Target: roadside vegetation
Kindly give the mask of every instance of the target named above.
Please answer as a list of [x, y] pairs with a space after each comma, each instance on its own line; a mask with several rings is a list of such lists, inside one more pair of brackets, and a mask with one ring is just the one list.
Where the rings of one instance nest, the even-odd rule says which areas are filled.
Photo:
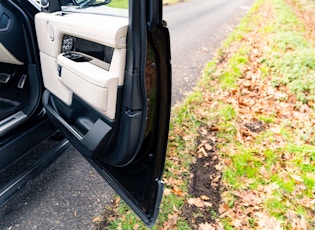
[[[215, 58], [205, 68], [204, 73], [195, 89], [182, 104], [173, 108], [166, 165], [164, 174], [166, 187], [158, 221], [154, 229], [315, 229], [315, 45], [315, 3], [311, 0], [257, 0], [248, 14], [225, 42]], [[115, 198], [112, 207], [104, 212], [103, 216], [94, 218], [98, 229], [147, 229], [119, 198]]]
[[128, 0], [112, 0], [107, 6], [113, 7], [116, 8], [123, 8], [127, 9], [128, 7]]

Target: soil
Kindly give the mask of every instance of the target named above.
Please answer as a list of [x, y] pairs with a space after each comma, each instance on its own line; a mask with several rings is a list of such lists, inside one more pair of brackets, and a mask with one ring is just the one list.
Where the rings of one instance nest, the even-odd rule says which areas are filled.
[[256, 122], [245, 123], [244, 126], [250, 130], [252, 132], [260, 132], [265, 130], [265, 129], [264, 125], [262, 121], [254, 121]]
[[116, 219], [118, 215], [117, 210], [117, 206], [120, 199], [114, 199], [111, 201], [111, 205], [107, 206], [105, 210], [101, 215], [101, 216], [94, 218], [93, 222], [94, 222], [96, 226], [95, 230], [102, 230], [107, 229], [110, 225], [112, 221]]
[[194, 229], [198, 229], [198, 225], [204, 223], [215, 223], [215, 219], [219, 211], [220, 200], [220, 183], [222, 174], [219, 160], [218, 155], [215, 150], [216, 138], [215, 127], [201, 127], [201, 133], [199, 137], [199, 153], [203, 153], [198, 155], [195, 163], [191, 165], [190, 171], [193, 176], [190, 181], [189, 186], [189, 193], [194, 197], [200, 197], [206, 202], [210, 203], [212, 207], [206, 206], [202, 208], [193, 205], [187, 204], [182, 208], [183, 212], [181, 216], [188, 220], [190, 224]]

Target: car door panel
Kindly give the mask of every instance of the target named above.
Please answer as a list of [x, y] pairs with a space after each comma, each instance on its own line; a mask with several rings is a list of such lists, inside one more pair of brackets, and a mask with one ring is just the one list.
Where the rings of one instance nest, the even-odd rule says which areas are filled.
[[162, 172], [165, 160], [171, 100], [171, 73], [169, 37], [168, 30], [162, 20], [162, 0], [129, 0], [129, 17], [100, 13], [103, 8], [95, 13], [91, 10], [79, 9], [69, 12], [55, 12], [51, 9], [37, 14], [35, 20], [44, 86], [46, 90], [43, 96], [43, 103], [51, 120], [70, 141], [98, 171], [146, 224], [151, 226], [156, 220], [163, 192]]
[[118, 75], [113, 74], [108, 71], [89, 62], [77, 62], [70, 59], [64, 56], [64, 54], [60, 54], [57, 58], [57, 63], [61, 68], [60, 79], [62, 83], [66, 86], [74, 93], [101, 112], [105, 114], [109, 119], [114, 119], [115, 115], [116, 99], [118, 83]]
[[[110, 119], [114, 119], [115, 117], [117, 91], [118, 87], [123, 85], [126, 54], [126, 42], [128, 19], [126, 18], [74, 13], [56, 13], [52, 14], [44, 13], [40, 13], [36, 15], [35, 20], [41, 59], [44, 85], [48, 90], [68, 105], [71, 105], [73, 93]], [[79, 52], [72, 52], [72, 54], [82, 56], [83, 60], [78, 61], [73, 59], [68, 55], [63, 52], [64, 47], [65, 36], [71, 36], [74, 44], [76, 38], [83, 39], [114, 49], [110, 63], [109, 63]]]

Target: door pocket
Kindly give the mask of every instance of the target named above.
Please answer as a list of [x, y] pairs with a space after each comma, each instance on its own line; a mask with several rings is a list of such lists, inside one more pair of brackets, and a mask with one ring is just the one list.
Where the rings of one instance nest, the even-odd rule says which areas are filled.
[[[81, 117], [78, 117], [75, 113], [74, 115], [72, 111], [68, 112], [68, 116], [64, 114], [60, 114], [56, 106], [55, 101], [52, 95], [46, 90], [43, 96], [43, 103], [47, 111], [48, 115], [56, 126], [65, 134], [67, 138], [82, 147], [83, 151], [82, 153], [89, 157], [96, 153], [102, 147], [107, 144], [108, 140], [112, 133], [112, 128], [106, 122], [99, 118], [94, 118], [97, 120], [90, 120], [89, 116], [82, 113]], [[80, 126], [85, 128], [79, 129]], [[79, 126], [78, 123], [83, 123]]]

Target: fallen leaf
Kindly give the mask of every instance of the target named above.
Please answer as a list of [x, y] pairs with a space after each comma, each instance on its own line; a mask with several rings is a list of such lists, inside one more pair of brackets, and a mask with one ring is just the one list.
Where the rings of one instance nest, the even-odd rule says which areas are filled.
[[214, 179], [212, 176], [213, 175], [210, 175], [210, 179], [212, 183], [215, 183], [219, 181], [221, 177], [221, 175], [217, 175]]
[[233, 161], [229, 158], [225, 158], [224, 160], [223, 158], [223, 162], [228, 166], [230, 166], [232, 162]]
[[263, 212], [256, 212], [255, 211], [254, 216], [257, 217], [257, 224], [259, 229], [269, 229], [278, 230], [282, 230], [281, 223], [281, 222], [274, 217], [270, 217], [270, 216]]
[[121, 199], [122, 198], [118, 197], [114, 200], [114, 206], [117, 206], [119, 203]]
[[239, 219], [234, 219], [233, 221], [232, 219], [232, 224], [235, 228], [240, 229], [242, 228], [243, 224], [242, 223], [243, 221]]
[[207, 197], [209, 196], [203, 195], [199, 197], [203, 200], [209, 200], [211, 198]]
[[166, 196], [170, 195], [171, 193], [171, 189], [165, 188], [164, 191], [163, 195], [164, 194]]
[[173, 214], [169, 214], [168, 216], [168, 220], [164, 222], [163, 227], [162, 226], [161, 230], [167, 230], [172, 229], [176, 230], [177, 228], [177, 227], [178, 213], [176, 212]]
[[92, 221], [93, 222], [95, 223], [99, 223], [102, 219], [102, 217], [101, 216], [97, 216], [93, 218]]
[[179, 189], [172, 189], [171, 192], [176, 195], [183, 197], [187, 194], [183, 192]]
[[229, 211], [229, 206], [225, 203], [223, 203], [219, 208], [219, 213], [221, 214], [225, 213], [228, 209]]
[[221, 129], [217, 126], [213, 126], [209, 129], [212, 131], [219, 131]]
[[208, 151], [211, 151], [213, 148], [210, 144], [206, 143], [205, 145], [205, 149]]
[[205, 203], [202, 199], [198, 197], [199, 198], [188, 198], [188, 204], [193, 205], [199, 208], [201, 208], [205, 206], [204, 202]]
[[212, 207], [212, 203], [208, 202], [204, 202], [204, 206], [208, 207]]
[[199, 229], [200, 230], [215, 230], [215, 227], [211, 224], [207, 222], [203, 223], [202, 223], [198, 225]]
[[221, 171], [223, 167], [221, 164], [216, 164], [218, 165], [214, 166], [217, 171]]
[[[201, 147], [198, 151], [198, 153], [202, 153], [204, 157], [207, 157], [208, 155], [204, 148], [205, 147]], [[200, 159], [202, 156], [201, 157], [198, 156]]]
[[298, 183], [299, 184], [304, 182], [302, 178], [300, 176], [296, 175], [290, 175], [292, 179], [294, 179], [296, 183]]

